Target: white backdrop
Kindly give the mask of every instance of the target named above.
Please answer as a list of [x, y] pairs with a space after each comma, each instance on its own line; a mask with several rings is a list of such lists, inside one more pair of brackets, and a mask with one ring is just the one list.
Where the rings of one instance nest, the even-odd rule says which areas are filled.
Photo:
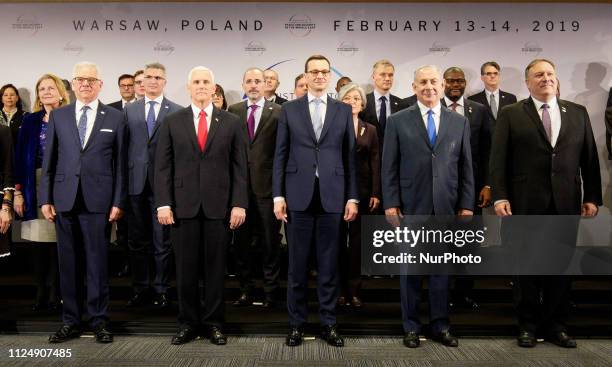
[[0, 83], [14, 83], [31, 100], [34, 82], [43, 73], [52, 72], [69, 79], [73, 63], [84, 60], [96, 62], [100, 66], [105, 83], [100, 99], [107, 103], [119, 99], [116, 78], [121, 74], [134, 72], [148, 62], [158, 61], [166, 65], [168, 72], [167, 97], [185, 105], [189, 102], [185, 87], [187, 73], [194, 65], [204, 65], [215, 71], [216, 81], [224, 87], [229, 103], [238, 101], [242, 94], [240, 87], [242, 72], [250, 66], [272, 67], [279, 72], [281, 81], [279, 92], [291, 100], [294, 77], [303, 71], [304, 60], [311, 54], [320, 53], [330, 57], [334, 71], [333, 86], [340, 75], [346, 75], [370, 89], [371, 65], [379, 58], [389, 58], [396, 66], [396, 78], [393, 93], [401, 97], [412, 95], [410, 84], [414, 68], [426, 64], [436, 64], [443, 68], [456, 65], [465, 69], [469, 83], [466, 95], [482, 90], [478, 69], [485, 60], [497, 60], [502, 66], [502, 89], [524, 97], [528, 95], [522, 78], [524, 66], [535, 57], [549, 58], [557, 64], [562, 97], [586, 105], [589, 111], [599, 148], [606, 204], [611, 208], [610, 166], [605, 149], [603, 113], [612, 76], [612, 4], [369, 4], [211, 3], [201, 4], [191, 3], [113, 4], [0, 4], [0, 44], [2, 48]]

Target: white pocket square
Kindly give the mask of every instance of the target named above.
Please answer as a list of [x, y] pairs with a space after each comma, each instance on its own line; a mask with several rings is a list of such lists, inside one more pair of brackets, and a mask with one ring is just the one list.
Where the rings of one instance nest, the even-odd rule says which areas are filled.
[[108, 132], [112, 133], [114, 131], [111, 129], [102, 129], [99, 131], [104, 132]]

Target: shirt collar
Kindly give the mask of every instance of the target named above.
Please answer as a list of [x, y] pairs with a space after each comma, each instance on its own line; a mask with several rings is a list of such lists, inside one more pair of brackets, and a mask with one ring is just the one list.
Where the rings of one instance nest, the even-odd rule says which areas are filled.
[[[204, 108], [204, 112], [206, 113], [207, 119], [210, 119], [211, 116], [213, 111], [213, 105], [212, 100], [208, 105], [208, 106]], [[200, 113], [201, 109], [193, 104], [191, 104], [191, 107], [193, 112], [194, 118], [198, 118]]]
[[492, 93], [493, 94], [497, 97], [498, 95], [499, 97], [499, 90], [500, 92], [499, 88], [494, 91], [490, 91], [486, 89], [485, 90], [486, 96], [487, 96], [489, 100]]
[[145, 105], [149, 103], [150, 101], [154, 101], [158, 104], [161, 105], [162, 102], [164, 98], [163, 94], [154, 99], [149, 99], [145, 94], [144, 100], [145, 98]]
[[[99, 100], [97, 99], [86, 105], [89, 107], [93, 110], [98, 110]], [[78, 112], [82, 111], [81, 110], [86, 104], [77, 99], [75, 105], [76, 103], [76, 111]]]
[[[323, 104], [327, 105], [327, 93], [325, 93], [320, 97], [319, 97]], [[308, 93], [308, 101], [309, 103], [313, 101], [316, 97], [309, 92]]]
[[258, 106], [258, 108], [263, 109], [266, 99], [263, 97], [262, 97], [255, 103], [251, 103], [251, 101], [247, 99], [247, 108], [254, 104]]
[[430, 109], [433, 110], [434, 114], [438, 116], [440, 116], [441, 108], [441, 103], [437, 103], [437, 105], [432, 108], [430, 108], [426, 106], [419, 101], [417, 101], [418, 106], [421, 112], [421, 115], [427, 115], [427, 114]]
[[542, 105], [546, 103], [549, 107], [549, 110], [555, 108], [557, 105], [557, 101], [556, 97], [551, 98], [551, 100], [547, 102], [544, 102], [539, 100], [532, 96], [531, 97], [535, 105], [537, 111], [539, 111], [542, 107]]
[[456, 102], [454, 102], [451, 100], [446, 96], [444, 96], [444, 99], [446, 104], [449, 109], [453, 103], [456, 103], [458, 106], [462, 107], [464, 106], [464, 102], [463, 98], [465, 97], [461, 96]]
[[375, 89], [373, 93], [375, 98], [375, 101], [379, 101], [380, 99], [380, 97], [385, 96], [387, 101], [390, 101], [390, 92], [388, 92], [385, 94], [381, 94]]

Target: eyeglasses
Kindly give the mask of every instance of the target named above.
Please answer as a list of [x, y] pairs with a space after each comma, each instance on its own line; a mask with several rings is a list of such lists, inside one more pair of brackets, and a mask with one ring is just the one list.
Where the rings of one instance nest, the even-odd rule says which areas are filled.
[[157, 81], [164, 80], [165, 80], [165, 78], [160, 76], [155, 76], [147, 75], [143, 77], [145, 78], [143, 79], [151, 80], [153, 79]]
[[119, 84], [120, 88], [133, 88], [134, 86], [134, 84], [120, 84], [120, 86]]
[[499, 72], [486, 72], [485, 75], [489, 77], [495, 76], [499, 75]]
[[446, 81], [448, 84], [452, 84], [456, 83], [458, 84], [462, 84], [466, 83], [466, 80], [464, 79], [446, 79]]
[[83, 85], [88, 84], [86, 85], [91, 85], [101, 80], [97, 79], [98, 78], [90, 78], [76, 77], [72, 80], [81, 85]]
[[328, 70], [312, 70], [307, 72], [308, 73], [313, 77], [317, 77], [320, 73], [322, 75], [320, 76], [327, 77], [330, 73], [330, 71]]

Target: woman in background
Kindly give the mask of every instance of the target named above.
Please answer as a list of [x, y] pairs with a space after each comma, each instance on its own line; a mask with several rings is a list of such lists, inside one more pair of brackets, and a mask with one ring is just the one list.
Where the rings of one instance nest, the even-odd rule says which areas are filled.
[[22, 123], [23, 118], [26, 113], [23, 109], [23, 105], [17, 89], [13, 84], [6, 84], [0, 88], [0, 124], [8, 126], [11, 131], [13, 146], [15, 143], [19, 129]]
[[216, 84], [216, 87], [214, 95], [212, 100], [215, 107], [222, 110], [227, 110], [227, 102], [225, 97], [224, 90], [219, 84]]

